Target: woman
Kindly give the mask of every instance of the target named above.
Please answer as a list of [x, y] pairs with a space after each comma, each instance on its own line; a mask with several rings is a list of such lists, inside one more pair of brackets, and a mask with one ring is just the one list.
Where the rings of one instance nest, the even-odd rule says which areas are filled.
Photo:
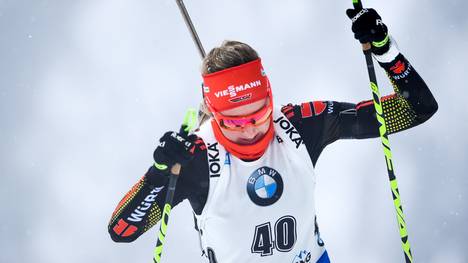
[[[160, 220], [170, 168], [176, 163], [181, 163], [182, 169], [175, 194], [174, 206], [188, 198], [194, 211], [204, 254], [212, 262], [331, 262], [320, 236], [315, 214], [315, 182], [314, 167], [322, 150], [335, 140], [352, 138], [359, 139], [379, 137], [378, 126], [372, 101], [366, 101], [356, 104], [331, 101], [316, 101], [295, 105], [289, 104], [279, 109], [275, 108], [270, 84], [256, 51], [246, 44], [234, 41], [228, 41], [210, 51], [202, 65], [204, 99], [210, 118], [193, 135], [171, 132], [165, 133], [154, 153], [155, 163], [118, 205], [109, 224], [109, 233], [115, 242], [131, 242], [154, 225]], [[437, 103], [425, 83], [405, 57], [399, 52], [394, 41], [389, 38], [386, 27], [374, 9], [366, 9], [359, 13], [351, 8], [346, 14], [353, 20], [352, 29], [360, 43], [372, 42], [372, 51], [376, 60], [387, 73], [395, 89], [395, 93], [382, 99], [388, 133], [395, 133], [418, 125], [430, 118], [437, 110]]]

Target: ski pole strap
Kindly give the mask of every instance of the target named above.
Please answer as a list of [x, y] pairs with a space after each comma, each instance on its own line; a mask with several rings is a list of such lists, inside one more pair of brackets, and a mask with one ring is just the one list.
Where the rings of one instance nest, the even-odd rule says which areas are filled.
[[353, 5], [356, 10], [361, 10], [363, 9], [362, 2], [359, 0], [353, 0]]
[[188, 133], [193, 130], [197, 127], [198, 119], [197, 111], [193, 108], [189, 108], [184, 118], [183, 124], [184, 128], [184, 132]]

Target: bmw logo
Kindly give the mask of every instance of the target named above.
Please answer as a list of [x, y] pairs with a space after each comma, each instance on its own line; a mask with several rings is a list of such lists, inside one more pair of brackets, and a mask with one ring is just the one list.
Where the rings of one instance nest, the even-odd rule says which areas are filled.
[[264, 166], [255, 170], [250, 176], [247, 183], [247, 192], [252, 202], [260, 206], [268, 206], [274, 204], [281, 197], [283, 190], [283, 182], [281, 176], [275, 169]]

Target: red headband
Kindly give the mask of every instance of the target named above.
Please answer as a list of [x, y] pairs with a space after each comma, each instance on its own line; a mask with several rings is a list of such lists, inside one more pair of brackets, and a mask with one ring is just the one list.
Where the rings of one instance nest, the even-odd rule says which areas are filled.
[[211, 111], [215, 111], [217, 112], [233, 108], [251, 103], [267, 97], [270, 91], [270, 85], [262, 66], [260, 58], [253, 61], [234, 67], [213, 73], [203, 75], [203, 88], [204, 100]]

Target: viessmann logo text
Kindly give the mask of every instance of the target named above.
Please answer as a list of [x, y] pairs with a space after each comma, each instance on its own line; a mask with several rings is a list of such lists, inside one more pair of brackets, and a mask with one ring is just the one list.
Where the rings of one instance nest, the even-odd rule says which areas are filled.
[[218, 98], [224, 97], [226, 96], [233, 97], [237, 96], [237, 93], [240, 92], [257, 87], [261, 86], [262, 85], [261, 80], [258, 80], [243, 84], [237, 86], [231, 85], [226, 88], [226, 89], [219, 91], [215, 92], [215, 96]]

